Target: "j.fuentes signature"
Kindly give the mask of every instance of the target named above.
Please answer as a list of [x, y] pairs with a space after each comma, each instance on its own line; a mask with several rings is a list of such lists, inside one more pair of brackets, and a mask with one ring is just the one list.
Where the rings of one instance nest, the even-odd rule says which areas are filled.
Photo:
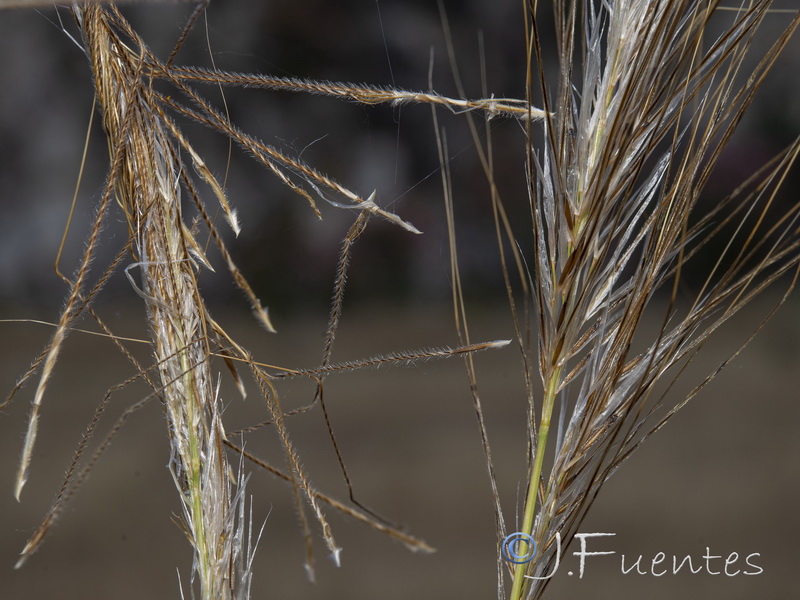
[[[659, 577], [670, 574], [675, 575], [682, 571], [697, 574], [704, 572], [710, 575], [723, 575], [731, 577], [739, 575], [760, 575], [765, 571], [757, 562], [762, 554], [756, 552], [743, 556], [736, 552], [732, 552], [727, 555], [713, 555], [709, 546], [702, 555], [669, 556], [663, 552], [659, 552], [652, 557], [620, 555], [620, 566], [622, 574], [634, 573]], [[506, 537], [501, 547], [502, 557], [510, 563], [523, 564], [532, 561], [537, 554], [537, 545], [530, 535], [520, 532], [516, 532]], [[575, 538], [579, 541], [580, 549], [571, 553], [579, 559], [578, 578], [583, 578], [586, 572], [586, 558], [593, 557], [615, 555], [616, 551], [611, 550], [589, 551], [587, 539], [616, 536], [614, 533], [576, 533]], [[562, 558], [561, 534], [556, 532], [556, 550], [555, 563], [551, 572], [540, 577], [526, 576], [531, 579], [541, 580], [553, 577], [560, 567]], [[574, 575], [573, 571], [569, 571], [567, 575]]]

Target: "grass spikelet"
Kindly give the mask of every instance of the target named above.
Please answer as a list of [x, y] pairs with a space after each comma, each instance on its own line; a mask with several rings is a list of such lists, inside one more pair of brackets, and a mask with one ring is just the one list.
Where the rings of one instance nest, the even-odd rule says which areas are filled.
[[366, 368], [378, 368], [382, 366], [401, 363], [411, 364], [423, 361], [475, 353], [483, 350], [504, 348], [510, 344], [510, 340], [497, 340], [499, 341], [486, 342], [451, 348], [428, 348], [405, 352], [395, 352], [360, 360], [331, 365], [327, 365], [314, 369], [295, 369], [273, 374], [273, 378], [287, 378], [299, 376], [320, 376], [341, 371], [360, 370]]
[[171, 67], [168, 72], [170, 76], [183, 81], [193, 81], [209, 84], [217, 84], [321, 95], [345, 99], [363, 104], [372, 105], [387, 103], [396, 106], [407, 104], [423, 104], [443, 106], [456, 113], [468, 111], [477, 111], [485, 113], [488, 118], [501, 117], [509, 117], [527, 120], [540, 120], [546, 117], [545, 111], [531, 106], [522, 100], [510, 98], [487, 98], [471, 100], [445, 97], [434, 92], [424, 92], [395, 89], [363, 84], [359, 85], [344, 83], [293, 78], [287, 78], [256, 74], [235, 73], [192, 67]]

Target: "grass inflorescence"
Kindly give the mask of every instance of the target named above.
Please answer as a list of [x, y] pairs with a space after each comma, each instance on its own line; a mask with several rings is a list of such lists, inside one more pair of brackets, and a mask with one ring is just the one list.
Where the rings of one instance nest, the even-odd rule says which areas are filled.
[[[165, 408], [171, 452], [169, 466], [182, 502], [182, 527], [194, 550], [194, 578], [204, 599], [247, 598], [252, 574], [251, 524], [244, 511], [245, 461], [269, 472], [290, 485], [307, 548], [306, 566], [313, 579], [313, 520], [337, 564], [341, 551], [324, 511], [330, 507], [366, 524], [418, 552], [433, 548], [357, 502], [335, 436], [330, 438], [355, 509], [314, 488], [287, 427], [287, 418], [319, 406], [330, 429], [323, 391], [324, 378], [343, 371], [463, 355], [494, 503], [497, 544], [498, 598], [541, 598], [560, 547], [570, 543], [604, 483], [631, 454], [704, 387], [742, 348], [737, 348], [694, 388], [675, 399], [672, 386], [716, 330], [772, 284], [785, 284], [776, 310], [793, 289], [800, 264], [799, 203], [776, 215], [776, 194], [800, 152], [800, 137], [715, 205], [700, 201], [718, 161], [767, 76], [800, 25], [800, 11], [783, 13], [784, 27], [765, 47], [759, 37], [761, 25], [773, 15], [771, 0], [747, 0], [733, 10], [715, 0], [556, 0], [546, 20], [536, 1], [524, 2], [519, 19], [525, 42], [524, 98], [468, 98], [462, 86], [444, 7], [440, 7], [458, 98], [427, 91], [235, 72], [176, 64], [185, 36], [206, 6], [199, 4], [169, 58], [158, 59], [114, 5], [89, 4], [71, 9], [91, 71], [110, 156], [108, 174], [83, 255], [52, 339], [10, 397], [41, 368], [15, 488], [18, 499], [28, 477], [45, 392], [66, 337], [81, 314], [89, 313], [148, 383]], [[331, 355], [341, 314], [352, 248], [374, 216], [417, 235], [417, 227], [383, 205], [376, 192], [361, 195], [301, 160], [245, 132], [193, 87], [196, 83], [315, 95], [367, 105], [429, 105], [440, 159], [450, 246], [454, 317], [461, 345], [393, 353], [362, 360], [334, 363]], [[321, 218], [320, 201], [354, 212], [354, 219], [341, 247], [321, 365], [295, 369], [260, 363], [211, 316], [198, 288], [198, 272], [211, 267], [215, 250], [266, 332], [276, 331], [266, 309], [235, 262], [210, 210], [220, 211], [235, 236], [242, 230], [235, 204], [182, 129], [181, 122], [203, 125], [225, 135], [308, 205], [310, 216]], [[472, 353], [507, 346], [507, 341], [474, 343], [469, 332], [467, 304], [459, 270], [459, 242], [447, 141], [436, 115], [443, 109], [461, 116], [469, 128], [488, 183], [495, 232], [526, 393], [527, 469], [522, 504], [512, 520], [505, 515]], [[93, 310], [92, 300], [126, 257], [132, 260], [124, 272], [146, 305], [154, 365], [142, 367]], [[267, 420], [229, 434], [223, 425], [221, 401], [212, 370], [213, 361], [224, 363], [243, 396], [247, 390], [239, 369], [247, 370], [265, 404]], [[525, 198], [505, 198], [496, 179], [491, 136], [493, 119], [516, 120], [525, 159], [516, 168], [528, 187]], [[72, 495], [137, 403], [127, 411], [83, 467], [79, 463], [107, 401], [106, 397], [81, 442], [54, 505], [21, 554], [20, 564], [37, 549]], [[95, 286], [86, 284], [103, 227], [115, 203], [125, 218], [130, 238]], [[277, 468], [235, 441], [268, 427], [276, 434], [286, 465]], [[284, 411], [276, 385], [294, 376], [309, 379], [316, 390], [310, 405]], [[511, 565], [501, 553], [503, 539], [516, 530], [536, 542], [536, 560]], [[689, 299], [678, 297], [686, 274], [711, 247], [722, 250], [702, 267], [702, 283]], [[656, 334], [642, 337], [643, 324], [663, 298], [668, 301]], [[509, 218], [511, 204], [526, 206], [528, 223]]]

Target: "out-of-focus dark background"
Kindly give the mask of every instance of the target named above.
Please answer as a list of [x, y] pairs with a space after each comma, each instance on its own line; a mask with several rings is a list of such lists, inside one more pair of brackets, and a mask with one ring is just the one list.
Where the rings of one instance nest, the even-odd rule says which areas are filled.
[[[584, 578], [578, 580], [574, 557], [566, 558], [551, 597], [746, 598], [786, 598], [797, 589], [795, 540], [800, 531], [794, 500], [800, 487], [797, 387], [800, 356], [800, 305], [791, 300], [757, 340], [701, 396], [641, 450], [606, 486], [581, 531], [617, 533], [596, 546], [617, 556], [590, 558]], [[336, 570], [317, 535], [317, 584], [307, 583], [303, 568], [303, 544], [288, 488], [256, 470], [249, 481], [255, 522], [266, 524], [254, 565], [253, 597], [342, 598], [495, 597], [494, 521], [486, 473], [462, 363], [453, 361], [335, 376], [325, 386], [337, 434], [360, 500], [438, 548], [436, 555], [418, 556], [339, 515], [330, 514], [344, 563]], [[180, 508], [166, 465], [169, 453], [164, 418], [156, 402], [132, 417], [66, 511], [42, 549], [19, 571], [11, 570], [18, 553], [53, 499], [82, 431], [107, 390], [134, 373], [109, 341], [76, 333], [69, 338], [43, 407], [40, 438], [22, 503], [13, 502], [11, 489], [33, 384], [0, 417], [0, 598], [179, 598], [177, 569], [186, 584], [191, 553], [172, 517]], [[252, 90], [224, 91], [233, 122], [365, 195], [377, 189], [377, 201], [426, 232], [418, 237], [375, 219], [355, 248], [336, 360], [346, 360], [408, 348], [454, 344], [444, 212], [432, 120], [428, 107], [365, 107], [326, 98]], [[0, 13], [0, 149], [0, 318], [56, 320], [66, 292], [52, 268], [68, 215], [92, 103], [92, 88], [85, 57], [60, 26], [75, 34], [67, 10], [7, 10]], [[426, 0], [246, 2], [212, 3], [176, 62], [231, 70], [426, 89], [432, 56], [434, 89], [456, 96], [436, 3]], [[243, 225], [239, 239], [227, 238], [236, 260], [270, 310], [279, 335], [259, 330], [222, 266], [201, 281], [211, 312], [261, 360], [288, 367], [313, 366], [319, 361], [337, 253], [354, 214], [321, 204], [324, 221], [235, 147], [228, 167], [228, 142], [215, 133], [185, 126], [214, 172], [223, 178]], [[462, 271], [472, 309], [473, 340], [508, 338], [514, 335], [504, 299], [487, 186], [463, 118], [439, 111], [451, 155]], [[488, 94], [521, 97], [524, 69], [519, 2], [444, 2], [469, 97], [483, 97], [479, 61], [485, 57]], [[705, 202], [712, 202], [786, 145], [800, 130], [800, 49], [794, 40], [722, 160]], [[518, 355], [510, 348], [476, 357], [506, 518], [512, 524], [525, 482], [525, 410]], [[763, 575], [621, 575], [618, 556], [702, 556], [708, 547], [716, 555], [759, 553]], [[518, 123], [493, 122], [496, 177], [525, 247], [523, 136]], [[318, 411], [293, 420], [292, 431], [312, 480], [323, 490], [344, 501], [347, 494]], [[96, 120], [84, 180], [61, 266], [68, 274], [76, 267], [104, 178], [108, 150]], [[0, 323], [0, 390], [9, 391], [49, 338], [50, 328], [32, 323]], [[166, 57], [191, 9], [188, 5], [148, 3], [123, 9], [158, 54]], [[119, 335], [145, 338], [144, 308], [122, 274], [109, 282], [97, 305]], [[690, 390], [755, 328], [777, 297], [773, 293], [713, 340], [681, 389]], [[222, 375], [229, 430], [265, 419], [255, 388], [243, 403]], [[108, 222], [96, 268], [106, 266], [126, 237], [121, 213]], [[148, 392], [134, 384], [115, 394], [96, 444], [126, 407]], [[281, 389], [288, 406], [302, 405], [314, 392], [300, 382]], [[279, 461], [269, 433], [249, 447]], [[785, 24], [787, 15], [775, 14], [763, 32], [765, 41]], [[795, 201], [797, 176], [788, 181], [779, 202]], [[221, 107], [220, 91], [208, 86], [203, 91]]]

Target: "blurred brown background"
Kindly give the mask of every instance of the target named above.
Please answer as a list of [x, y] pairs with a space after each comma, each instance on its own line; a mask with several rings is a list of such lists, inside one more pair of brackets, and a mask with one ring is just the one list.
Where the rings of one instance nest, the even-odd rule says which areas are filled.
[[[583, 580], [568, 576], [575, 557], [565, 557], [550, 597], [784, 599], [797, 592], [800, 522], [794, 509], [800, 485], [797, 388], [800, 359], [800, 305], [792, 300], [754, 343], [691, 405], [641, 450], [607, 485], [580, 531], [617, 533], [589, 548], [617, 551], [617, 556], [589, 558]], [[317, 584], [308, 583], [303, 568], [303, 545], [288, 488], [254, 469], [248, 486], [256, 528], [267, 520], [254, 564], [253, 598], [496, 598], [494, 520], [487, 478], [463, 367], [458, 360], [332, 376], [325, 386], [334, 426], [360, 500], [439, 549], [422, 557], [344, 517], [328, 512], [342, 550], [343, 567], [335, 569], [317, 535]], [[166, 465], [169, 454], [164, 417], [156, 401], [132, 417], [67, 509], [41, 550], [19, 571], [11, 570], [18, 553], [48, 508], [91, 413], [109, 388], [134, 374], [108, 340], [75, 333], [69, 339], [44, 403], [40, 437], [22, 504], [14, 502], [11, 491], [33, 384], [1, 415], [0, 510], [0, 599], [178, 598], [178, 570], [186, 588], [191, 553], [172, 517], [180, 508]], [[430, 111], [426, 107], [366, 108], [329, 99], [235, 89], [225, 93], [234, 122], [365, 194], [377, 188], [379, 202], [416, 224], [426, 235], [414, 236], [374, 221], [356, 248], [335, 360], [348, 360], [396, 350], [456, 343], [449, 306], [447, 246]], [[0, 317], [55, 320], [66, 291], [51, 269], [67, 216], [92, 100], [91, 83], [83, 54], [60, 29], [58, 14], [72, 33], [67, 12], [50, 9], [0, 12], [2, 54], [0, 108]], [[211, 3], [207, 36], [218, 68], [426, 89], [431, 46], [435, 49], [434, 87], [455, 96], [435, 3], [426, 1]], [[202, 281], [213, 314], [263, 361], [292, 368], [318, 364], [338, 245], [354, 215], [326, 207], [320, 224], [300, 202], [234, 148], [228, 181], [230, 196], [242, 215], [243, 233], [230, 246], [271, 312], [280, 334], [271, 337], [257, 328], [222, 268]], [[462, 120], [442, 113], [453, 163], [464, 275], [473, 309], [474, 340], [510, 338], [514, 330], [504, 307], [486, 187]], [[478, 29], [483, 32], [490, 94], [521, 96], [523, 67], [518, 2], [446, 2], [470, 96], [480, 96]], [[525, 483], [525, 409], [517, 352], [509, 348], [477, 356], [481, 386], [507, 523], [511, 526]], [[800, 130], [797, 77], [800, 52], [795, 41], [720, 166], [720, 193], [780, 149]], [[760, 553], [761, 576], [620, 574], [619, 556], [702, 556], [708, 546], [715, 555]], [[344, 501], [346, 491], [318, 410], [290, 422], [305, 465], [319, 488]], [[8, 392], [49, 338], [50, 328], [30, 323], [0, 323], [0, 389]], [[497, 121], [493, 132], [498, 173], [510, 209], [524, 220], [521, 131], [516, 123]], [[104, 175], [107, 146], [96, 125], [84, 187], [64, 260], [65, 272], [74, 270]], [[777, 298], [769, 295], [711, 342], [680, 390], [689, 390], [742, 342]], [[149, 4], [125, 9], [158, 53], [166, 56], [189, 10], [186, 6]], [[122, 275], [106, 288], [98, 307], [120, 336], [146, 337], [142, 306]], [[261, 421], [266, 413], [255, 390], [242, 402], [222, 374], [229, 430]], [[218, 135], [186, 127], [218, 175], [226, 171], [227, 145]], [[124, 409], [148, 392], [135, 383], [114, 395], [94, 443], [98, 443]], [[210, 66], [204, 23], [199, 24], [177, 62]], [[120, 214], [109, 222], [98, 267], [105, 265], [125, 238]], [[294, 383], [281, 388], [286, 406], [300, 406], [314, 394], [308, 384]], [[272, 434], [266, 431], [248, 441], [248, 449], [279, 462]], [[782, 196], [796, 199], [796, 176]]]

